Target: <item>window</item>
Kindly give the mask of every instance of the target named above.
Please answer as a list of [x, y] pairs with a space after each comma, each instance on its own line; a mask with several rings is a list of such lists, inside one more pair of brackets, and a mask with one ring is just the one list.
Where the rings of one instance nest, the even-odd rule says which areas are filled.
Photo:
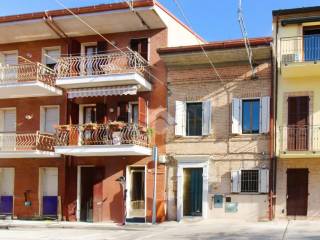
[[59, 107], [57, 106], [50, 106], [46, 107], [41, 107], [41, 131], [45, 132], [46, 133], [53, 133], [55, 132], [55, 128], [58, 124], [59, 126]]
[[55, 65], [57, 64], [57, 60], [60, 56], [60, 49], [58, 48], [51, 48], [49, 49], [45, 49], [44, 52], [44, 64], [48, 67], [52, 69], [54, 69]]
[[96, 123], [96, 106], [85, 106], [83, 109], [83, 117], [84, 115], [83, 122], [84, 124], [89, 123]]
[[242, 170], [241, 173], [241, 192], [258, 192], [259, 176], [259, 170]]
[[130, 103], [129, 110], [129, 119], [130, 123], [137, 124], [139, 124], [139, 110], [138, 103]]
[[202, 103], [187, 103], [187, 107], [186, 118], [187, 116], [186, 124], [187, 128], [185, 129], [187, 130], [186, 133], [187, 136], [201, 136], [202, 134]]
[[258, 99], [245, 99], [233, 98], [232, 103], [232, 134], [255, 134], [259, 133], [261, 134], [265, 134], [269, 132], [270, 120], [270, 96], [266, 96]]
[[16, 110], [14, 109], [4, 109], [0, 110], [0, 118], [1, 132], [15, 132], [16, 130]]
[[208, 136], [211, 132], [211, 113], [212, 107], [211, 100], [207, 100], [203, 102], [190, 102], [176, 101], [175, 112], [175, 119], [176, 123], [175, 128], [175, 136]]
[[241, 170], [231, 171], [231, 191], [234, 193], [268, 193], [269, 189], [269, 170], [267, 169], [244, 169], [246, 170]]
[[18, 63], [18, 54], [16, 52], [13, 52], [9, 53], [4, 53], [3, 56], [4, 57], [3, 61], [4, 65], [17, 65]]
[[148, 61], [148, 39], [146, 38], [143, 38], [139, 39], [132, 39], [130, 43], [130, 48], [134, 51], [138, 52], [144, 59]]
[[242, 133], [249, 134], [259, 133], [259, 128], [260, 108], [260, 100], [256, 99], [252, 100], [243, 100], [242, 103]]

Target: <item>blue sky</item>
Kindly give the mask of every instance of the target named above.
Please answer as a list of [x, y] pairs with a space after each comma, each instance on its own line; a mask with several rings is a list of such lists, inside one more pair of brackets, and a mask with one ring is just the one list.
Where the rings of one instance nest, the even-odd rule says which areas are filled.
[[[240, 38], [241, 34], [237, 20], [237, 8], [238, 0], [179, 0], [184, 9], [187, 16], [192, 24], [194, 30], [208, 41], [220, 40]], [[277, 9], [312, 6], [320, 5], [320, 0], [243, 0], [243, 5], [248, 34], [250, 37], [269, 36], [271, 33], [271, 10]], [[0, 1], [0, 16], [47, 10], [58, 9], [62, 7], [54, 0], [14, 0], [4, 1]], [[59, 0], [69, 7], [74, 7], [106, 3], [111, 0]], [[158, 0], [181, 19], [180, 13], [172, 0]]]

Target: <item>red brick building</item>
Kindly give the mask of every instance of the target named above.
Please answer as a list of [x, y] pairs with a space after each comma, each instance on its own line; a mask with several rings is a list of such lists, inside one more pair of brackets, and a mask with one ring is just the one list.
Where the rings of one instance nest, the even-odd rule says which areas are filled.
[[[163, 119], [166, 115], [167, 96], [166, 69], [156, 50], [160, 47], [170, 47], [196, 44], [202, 40], [159, 4], [151, 0], [135, 1], [132, 7], [124, 3], [118, 3], [71, 9], [80, 19], [66, 10], [60, 10], [2, 17], [0, 19], [0, 133], [0, 215], [10, 215], [16, 218], [32, 218], [55, 217], [72, 221], [108, 221], [121, 222], [124, 215], [124, 199], [121, 186], [117, 180], [123, 175], [126, 179], [126, 192], [127, 219], [135, 221], [150, 221], [152, 214], [154, 168], [151, 147], [157, 144], [160, 155], [165, 154], [165, 133], [163, 129]], [[162, 222], [166, 217], [165, 167], [159, 163], [157, 181], [157, 219]], [[98, 32], [105, 37], [98, 36]]]

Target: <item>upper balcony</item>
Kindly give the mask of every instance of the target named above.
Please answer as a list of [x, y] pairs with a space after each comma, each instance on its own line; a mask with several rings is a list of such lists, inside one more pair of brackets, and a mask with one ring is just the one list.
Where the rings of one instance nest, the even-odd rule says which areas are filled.
[[287, 158], [311, 157], [320, 157], [320, 126], [312, 126], [306, 125], [304, 126], [289, 126], [279, 127], [278, 131], [279, 153], [280, 157]]
[[0, 66], [0, 99], [15, 98], [35, 97], [48, 96], [57, 96], [62, 95], [62, 90], [55, 87], [55, 75], [54, 71], [39, 63], [24, 63], [24, 64]]
[[0, 133], [0, 158], [27, 158], [58, 157], [59, 154], [54, 153], [54, 147], [56, 139], [53, 135], [38, 132], [34, 133], [9, 133]]
[[140, 127], [134, 124], [129, 124], [121, 122], [110, 122], [105, 124], [90, 124], [68, 125], [59, 126], [56, 133], [57, 141], [55, 148], [55, 152], [59, 154], [75, 156], [147, 156], [151, 155], [150, 140], [147, 132], [144, 127]]
[[151, 84], [148, 80], [148, 62], [141, 57], [138, 53], [131, 51], [125, 52], [115, 52], [104, 54], [99, 54], [87, 56], [75, 56], [61, 57], [58, 61], [56, 66], [57, 78], [56, 85], [64, 89], [91, 88], [104, 86], [113, 86], [134, 85], [138, 86], [138, 91], [151, 91]]
[[283, 77], [288, 78], [314, 77], [320, 77], [320, 34], [313, 34], [311, 35], [298, 36], [294, 37], [282, 38], [280, 47], [281, 57], [281, 73]]

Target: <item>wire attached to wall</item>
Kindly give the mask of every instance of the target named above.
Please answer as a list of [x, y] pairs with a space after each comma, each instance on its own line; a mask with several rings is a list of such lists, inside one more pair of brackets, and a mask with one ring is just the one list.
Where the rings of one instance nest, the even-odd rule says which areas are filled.
[[240, 27], [241, 32], [244, 40], [244, 42], [246, 49], [250, 66], [252, 71], [252, 78], [255, 79], [257, 78], [254, 65], [254, 62], [252, 49], [250, 43], [250, 39], [249, 41], [248, 35], [245, 24], [243, 11], [242, 4], [242, 0], [239, 0], [238, 11], [238, 20]]

